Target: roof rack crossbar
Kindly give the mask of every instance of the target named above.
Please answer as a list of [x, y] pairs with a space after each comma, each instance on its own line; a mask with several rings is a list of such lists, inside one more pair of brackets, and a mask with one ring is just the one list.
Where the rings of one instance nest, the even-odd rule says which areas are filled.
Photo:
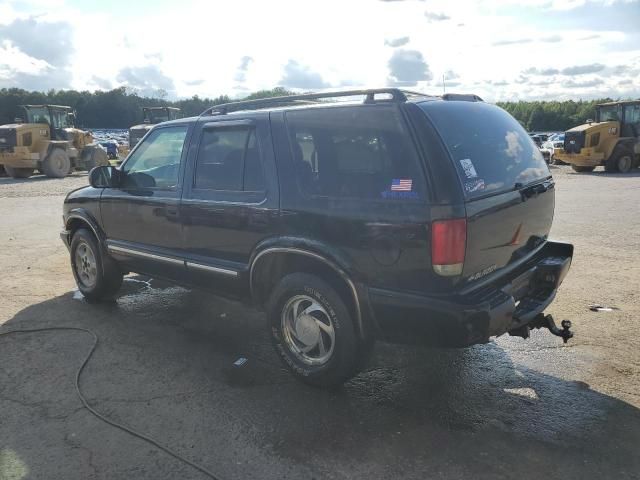
[[200, 115], [221, 115], [235, 111], [244, 110], [257, 109], [280, 104], [286, 105], [297, 104], [314, 104], [314, 101], [327, 98], [332, 98], [365, 95], [365, 102], [374, 102], [376, 95], [386, 94], [391, 95], [391, 101], [402, 103], [407, 101], [407, 96], [429, 96], [423, 93], [407, 91], [395, 88], [380, 88], [378, 89], [364, 89], [302, 94], [240, 101], [217, 105], [208, 108]]

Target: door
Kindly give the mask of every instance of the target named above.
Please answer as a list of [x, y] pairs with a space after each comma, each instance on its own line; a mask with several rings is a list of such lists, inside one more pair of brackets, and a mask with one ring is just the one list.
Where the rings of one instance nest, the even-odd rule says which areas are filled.
[[120, 188], [105, 189], [101, 198], [101, 214], [110, 252], [133, 271], [173, 279], [182, 279], [185, 269], [182, 253], [182, 229], [179, 219], [179, 206], [182, 189], [181, 177], [188, 129], [188, 125], [173, 125], [154, 129], [132, 153], [121, 167], [123, 174]]
[[201, 122], [194, 133], [194, 148], [190, 149], [188, 166], [185, 176], [185, 188], [181, 206], [181, 216], [184, 222], [184, 233], [188, 275], [191, 282], [211, 288], [220, 293], [235, 296], [247, 285], [247, 271], [251, 253], [259, 242], [275, 232], [278, 218], [278, 187], [269, 127], [268, 114], [258, 114], [258, 118], [247, 120], [223, 120]]
[[624, 105], [624, 121], [622, 126], [621, 137], [631, 137], [640, 138], [640, 103]]
[[68, 121], [68, 114], [67, 110], [62, 110], [55, 108], [50, 108], [51, 128], [51, 140], [67, 140], [67, 136], [64, 129], [69, 126]]

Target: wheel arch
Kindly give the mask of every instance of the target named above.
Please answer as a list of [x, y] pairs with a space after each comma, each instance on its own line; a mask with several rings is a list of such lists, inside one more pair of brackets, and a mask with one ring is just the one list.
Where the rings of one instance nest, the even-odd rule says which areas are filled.
[[86, 226], [95, 236], [102, 254], [106, 254], [106, 238], [98, 223], [89, 212], [82, 209], [78, 209], [70, 212], [66, 218], [65, 225], [65, 229], [68, 233], [68, 244], [70, 245], [73, 234], [79, 229]]
[[258, 305], [264, 305], [268, 298], [270, 293], [280, 279], [291, 273], [302, 272], [314, 274], [327, 281], [335, 288], [345, 301], [356, 322], [357, 335], [363, 337], [371, 334], [368, 317], [363, 314], [363, 295], [345, 265], [333, 255], [325, 251], [300, 245], [271, 245], [254, 252], [249, 268], [249, 287], [252, 300]]

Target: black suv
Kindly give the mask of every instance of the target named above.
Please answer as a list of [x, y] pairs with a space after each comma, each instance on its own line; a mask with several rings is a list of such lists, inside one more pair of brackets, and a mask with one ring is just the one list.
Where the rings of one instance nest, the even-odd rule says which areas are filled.
[[444, 95], [438, 98], [391, 88], [301, 95], [213, 106], [198, 117], [165, 122], [152, 128], [120, 167], [97, 167], [90, 173], [90, 186], [71, 192], [65, 200], [63, 240], [70, 250], [72, 267], [79, 289], [90, 302], [114, 297], [126, 272], [137, 272], [212, 291], [265, 309], [270, 332], [277, 353], [298, 378], [315, 385], [338, 385], [357, 373], [368, 357], [375, 339], [445, 346], [468, 346], [505, 333], [527, 337], [531, 328], [544, 326], [567, 339], [571, 332], [556, 328], [551, 317], [543, 314], [571, 265], [573, 245], [548, 241], [554, 210], [554, 182], [537, 147], [516, 120], [504, 111], [472, 95]]

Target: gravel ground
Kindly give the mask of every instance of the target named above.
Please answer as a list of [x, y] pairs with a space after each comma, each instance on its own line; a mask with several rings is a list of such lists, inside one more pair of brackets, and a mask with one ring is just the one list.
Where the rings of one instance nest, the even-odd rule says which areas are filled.
[[[553, 167], [558, 187], [553, 236], [576, 244], [573, 266], [550, 311], [558, 319], [571, 318], [576, 336], [565, 347], [558, 338], [537, 330], [529, 340], [507, 337], [464, 350], [433, 350], [379, 344], [371, 367], [338, 392], [324, 392], [296, 383], [280, 366], [265, 336], [262, 314], [213, 297], [136, 276], [128, 277], [116, 305], [88, 305], [75, 292], [67, 251], [58, 239], [63, 193], [86, 184], [86, 175], [77, 174], [61, 180], [37, 177], [27, 180], [0, 179], [0, 247], [1, 330], [65, 325], [91, 328], [101, 341], [82, 378], [82, 388], [92, 405], [110, 418], [136, 428], [219, 474], [221, 479], [311, 478], [575, 479], [640, 478], [640, 351], [635, 333], [640, 325], [638, 286], [640, 275], [640, 172], [629, 175], [575, 174], [567, 167]], [[87, 334], [55, 332], [0, 337], [0, 479], [166, 479], [207, 478], [154, 447], [97, 420], [82, 407], [74, 393], [74, 374], [91, 344]], [[617, 311], [594, 313], [587, 308], [592, 302], [618, 307]], [[250, 359], [242, 369], [231, 366], [240, 355]]]

